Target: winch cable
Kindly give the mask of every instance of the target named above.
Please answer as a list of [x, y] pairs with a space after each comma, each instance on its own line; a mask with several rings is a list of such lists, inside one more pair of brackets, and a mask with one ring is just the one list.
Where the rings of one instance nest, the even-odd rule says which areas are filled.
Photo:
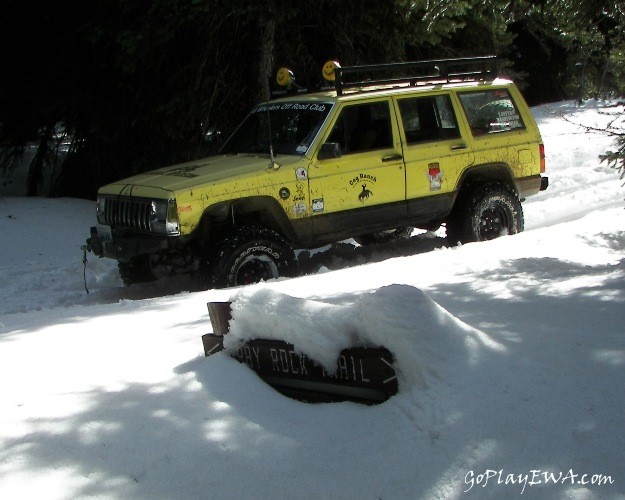
[[86, 270], [88, 261], [87, 256], [87, 252], [89, 249], [88, 245], [84, 245], [80, 248], [83, 250], [83, 275], [85, 290], [88, 295], [90, 293], [87, 286], [86, 274]]

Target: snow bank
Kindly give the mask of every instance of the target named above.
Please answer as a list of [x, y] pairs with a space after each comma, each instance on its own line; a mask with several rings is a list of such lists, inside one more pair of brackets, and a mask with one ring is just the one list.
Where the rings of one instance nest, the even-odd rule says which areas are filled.
[[321, 364], [330, 373], [336, 372], [338, 355], [345, 348], [386, 346], [393, 354], [401, 392], [415, 387], [425, 388], [432, 378], [440, 378], [439, 368], [443, 365], [454, 365], [477, 358], [481, 349], [505, 349], [486, 334], [464, 323], [431, 299], [426, 293], [412, 286], [395, 284], [380, 288], [373, 292], [355, 296], [353, 302], [346, 304], [337, 304], [293, 297], [268, 289], [241, 291], [233, 300], [230, 333], [224, 337], [224, 348], [233, 354], [244, 342], [256, 338], [283, 340], [292, 344], [297, 352], [304, 353]]
[[577, 219], [587, 214], [590, 206], [598, 208], [606, 208], [614, 205], [615, 193], [622, 191], [618, 173], [599, 161], [599, 155], [615, 147], [615, 137], [601, 132], [615, 118], [611, 113], [616, 112], [619, 108], [606, 107], [609, 103], [593, 100], [589, 100], [581, 107], [569, 102], [549, 104], [533, 108], [533, 113], [538, 123], [545, 147], [546, 161], [546, 173], [549, 177], [549, 189], [524, 201], [526, 230], [548, 226]]

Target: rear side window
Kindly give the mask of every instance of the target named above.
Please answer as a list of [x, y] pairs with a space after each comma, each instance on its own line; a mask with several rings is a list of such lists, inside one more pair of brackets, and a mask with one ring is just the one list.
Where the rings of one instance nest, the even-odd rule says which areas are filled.
[[525, 126], [508, 90], [504, 89], [493, 89], [489, 90], [458, 93], [458, 95], [468, 120], [473, 135], [479, 135], [497, 133], [520, 129], [524, 129]]
[[439, 95], [437, 96], [430, 96], [400, 99], [398, 103], [408, 145], [425, 142], [458, 138], [460, 135], [450, 99], [448, 95]]

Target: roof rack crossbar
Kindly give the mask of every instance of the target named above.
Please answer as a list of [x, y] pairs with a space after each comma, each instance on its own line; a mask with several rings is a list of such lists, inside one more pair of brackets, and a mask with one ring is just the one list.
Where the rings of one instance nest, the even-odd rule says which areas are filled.
[[[367, 86], [408, 84], [415, 85], [420, 82], [441, 83], [447, 83], [459, 80], [478, 80], [496, 76], [497, 72], [497, 56], [479, 56], [481, 57], [426, 60], [413, 62], [350, 66], [336, 68], [335, 86], [338, 95], [342, 95], [346, 89], [361, 88]], [[391, 76], [375, 79], [369, 78], [362, 80], [362, 74], [369, 76], [380, 72], [393, 73], [401, 73], [406, 76]], [[361, 75], [360, 79], [351, 82], [344, 77], [348, 75]]]

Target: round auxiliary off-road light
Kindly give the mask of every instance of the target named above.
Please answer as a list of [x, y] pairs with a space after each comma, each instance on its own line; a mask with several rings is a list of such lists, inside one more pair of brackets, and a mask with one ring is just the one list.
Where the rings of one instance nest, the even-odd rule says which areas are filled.
[[322, 69], [323, 76], [325, 80], [329, 81], [334, 82], [336, 78], [335, 69], [341, 67], [339, 63], [335, 61], [330, 60], [325, 63]]
[[292, 71], [285, 67], [283, 67], [278, 70], [276, 77], [277, 84], [282, 87], [290, 86], [294, 81], [294, 75]]

